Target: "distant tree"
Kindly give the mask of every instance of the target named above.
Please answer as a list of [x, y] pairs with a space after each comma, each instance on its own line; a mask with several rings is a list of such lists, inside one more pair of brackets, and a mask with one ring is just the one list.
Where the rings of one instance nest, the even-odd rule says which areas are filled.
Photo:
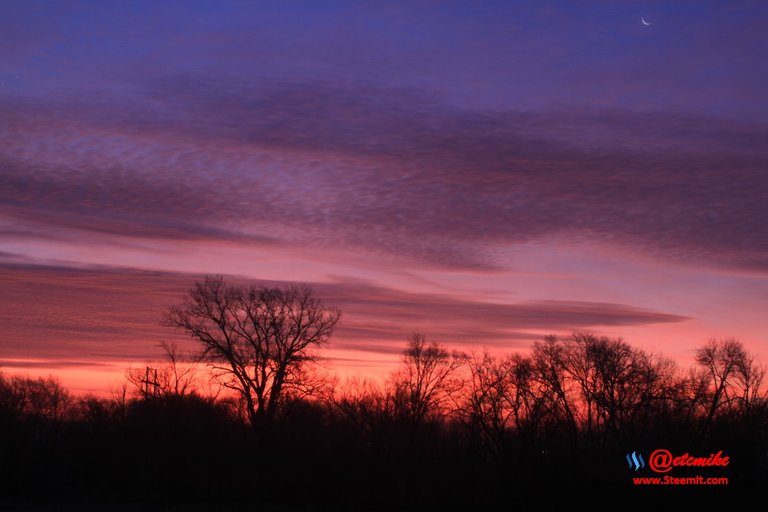
[[706, 419], [709, 424], [718, 412], [724, 410], [731, 413], [736, 411], [749, 412], [753, 406], [764, 400], [761, 387], [765, 371], [756, 361], [754, 357], [747, 352], [742, 343], [737, 340], [731, 338], [722, 340], [712, 339], [704, 346], [698, 349], [696, 353], [696, 362], [708, 373], [709, 389], [709, 404]]
[[493, 451], [500, 452], [504, 445], [508, 431], [515, 424], [515, 418], [520, 408], [520, 402], [515, 399], [515, 391], [511, 359], [497, 357], [484, 350], [482, 355], [473, 354], [468, 360], [469, 374], [462, 412], [469, 424], [471, 431], [492, 447]]
[[517, 353], [504, 356], [496, 356], [485, 350], [480, 356], [475, 355], [468, 360], [469, 373], [462, 411], [473, 433], [480, 436], [497, 455], [502, 452], [511, 434], [515, 434], [524, 442], [532, 441], [542, 420], [552, 408], [553, 396], [549, 388], [538, 381], [531, 357]]
[[679, 385], [680, 390], [679, 394], [675, 397], [677, 409], [682, 412], [686, 422], [689, 424], [706, 415], [708, 411], [708, 400], [710, 381], [710, 375], [705, 369], [698, 367], [689, 368], [689, 369], [679, 380]]
[[466, 360], [466, 355], [457, 351], [450, 353], [442, 346], [434, 342], [427, 343], [425, 335], [414, 333], [408, 339], [408, 344], [403, 353], [402, 368], [394, 375], [394, 399], [396, 412], [408, 418], [415, 424], [421, 424], [434, 413], [439, 413], [448, 402], [452, 393], [462, 386], [452, 378]]
[[105, 425], [115, 421], [119, 416], [119, 409], [120, 405], [118, 401], [112, 399], [100, 398], [91, 394], [87, 394], [80, 397], [76, 400], [76, 417], [92, 426], [94, 428], [104, 428]]
[[340, 412], [343, 418], [351, 422], [364, 433], [370, 442], [375, 442], [378, 427], [390, 422], [394, 418], [393, 401], [386, 391], [380, 387], [378, 383], [369, 379], [349, 378], [335, 389], [331, 402], [336, 411]]
[[56, 422], [63, 420], [70, 411], [73, 402], [71, 394], [65, 389], [57, 378], [50, 376], [46, 378], [34, 378], [18, 376], [7, 378], [0, 373], [0, 409], [7, 415], [19, 418], [26, 417], [44, 418]]
[[152, 363], [140, 368], [128, 368], [126, 378], [141, 398], [175, 397], [183, 397], [197, 392], [197, 369], [194, 363], [180, 351], [177, 344], [173, 343], [162, 342], [160, 346], [166, 354], [165, 361]]
[[744, 350], [742, 345], [734, 339], [720, 340], [710, 339], [707, 344], [696, 351], [696, 361], [709, 375], [709, 405], [706, 417], [707, 422], [711, 422], [716, 413], [723, 407], [729, 407], [731, 403], [732, 388], [739, 361], [744, 355]]
[[183, 305], [171, 309], [167, 316], [167, 325], [183, 330], [202, 346], [201, 358], [224, 377], [224, 386], [239, 393], [247, 416], [253, 426], [273, 419], [285, 392], [302, 391], [307, 381], [307, 364], [317, 359], [311, 350], [328, 342], [341, 315], [340, 311], [315, 298], [310, 288], [292, 286], [282, 287], [230, 286], [220, 277], [206, 277], [204, 281], [195, 283]]
[[737, 395], [742, 411], [747, 415], [750, 416], [754, 413], [756, 408], [766, 405], [768, 399], [768, 395], [763, 387], [763, 383], [766, 372], [766, 367], [758, 362], [756, 356], [745, 352], [744, 357], [740, 358], [737, 365], [736, 381]]
[[559, 421], [564, 421], [568, 426], [573, 436], [577, 436], [578, 428], [575, 399], [571, 391], [571, 385], [567, 363], [569, 357], [568, 346], [556, 336], [548, 335], [541, 341], [534, 342], [532, 353], [532, 359], [536, 374], [536, 379], [544, 388], [546, 395], [551, 396], [552, 405], [549, 409], [549, 415]]
[[665, 407], [665, 403], [670, 397], [670, 391], [675, 385], [676, 366], [671, 360], [649, 354], [630, 345], [620, 338], [599, 337], [589, 333], [576, 332], [567, 341], [565, 363], [570, 380], [576, 382], [582, 407], [581, 412], [584, 432], [602, 438], [608, 431], [619, 437], [639, 422], [641, 414], [649, 415]]
[[505, 362], [510, 381], [512, 408], [514, 415], [514, 423], [518, 433], [524, 441], [531, 441], [537, 436], [542, 422], [554, 408], [555, 399], [551, 389], [537, 377], [536, 367], [531, 356], [517, 353], [508, 357]]

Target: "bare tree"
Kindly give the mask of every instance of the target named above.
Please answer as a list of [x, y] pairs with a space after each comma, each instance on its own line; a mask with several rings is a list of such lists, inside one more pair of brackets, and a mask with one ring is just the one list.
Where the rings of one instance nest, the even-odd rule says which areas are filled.
[[18, 417], [32, 417], [45, 418], [55, 422], [61, 422], [70, 411], [73, 401], [70, 393], [64, 388], [59, 380], [52, 376], [34, 379], [29, 377], [15, 376], [7, 378], [0, 373], [0, 408]]
[[481, 356], [474, 354], [468, 361], [469, 371], [468, 388], [465, 394], [464, 405], [462, 411], [467, 418], [472, 431], [480, 435], [497, 453], [502, 450], [509, 429], [519, 416], [521, 401], [516, 397], [513, 374], [514, 370], [513, 361], [509, 358], [499, 358], [484, 350]]
[[307, 365], [316, 359], [311, 350], [328, 342], [341, 315], [338, 309], [328, 306], [314, 296], [309, 287], [248, 287], [227, 285], [219, 275], [196, 283], [183, 305], [171, 309], [167, 316], [167, 325], [184, 330], [202, 346], [201, 359], [219, 372], [225, 379], [225, 386], [237, 392], [244, 403], [244, 408], [251, 423], [255, 425], [274, 418], [281, 399], [286, 392], [298, 392], [306, 381]]
[[767, 396], [763, 386], [763, 382], [766, 372], [765, 367], [759, 363], [754, 355], [745, 352], [743, 357], [739, 359], [737, 364], [736, 381], [735, 386], [738, 391], [737, 397], [740, 403], [742, 411], [747, 415], [752, 415], [754, 411], [757, 407], [766, 403]]
[[533, 343], [532, 359], [536, 372], [536, 378], [545, 388], [547, 394], [551, 396], [553, 401], [549, 414], [564, 419], [574, 437], [578, 430], [576, 411], [576, 407], [570, 392], [569, 376], [567, 371], [568, 349], [566, 344], [553, 335], [544, 336], [544, 341]]
[[353, 378], [348, 378], [338, 387], [334, 390], [334, 394], [331, 400], [333, 405], [341, 414], [364, 432], [369, 441], [374, 442], [377, 429], [380, 425], [385, 424], [394, 417], [392, 397], [375, 381], [369, 379]]
[[178, 345], [174, 343], [163, 342], [159, 344], [166, 354], [165, 362], [151, 363], [141, 368], [129, 368], [126, 373], [126, 378], [142, 398], [175, 397], [183, 397], [197, 392], [197, 368], [193, 361], [179, 350]]
[[675, 384], [676, 367], [671, 360], [649, 354], [630, 345], [620, 338], [598, 337], [589, 333], [576, 332], [567, 342], [566, 357], [565, 361], [569, 377], [578, 384], [584, 428], [587, 433], [599, 437], [603, 437], [607, 430], [618, 436], [637, 424], [640, 415], [649, 414], [659, 409], [670, 396], [670, 391]]
[[732, 338], [721, 340], [711, 339], [705, 346], [697, 350], [696, 357], [697, 363], [705, 369], [709, 377], [709, 405], [706, 419], [709, 424], [720, 410], [725, 409], [732, 413], [738, 411], [750, 414], [754, 406], [764, 401], [762, 383], [765, 373], [765, 369], [759, 365], [754, 357], [746, 351], [742, 343], [737, 340]]
[[710, 396], [708, 412], [706, 417], [707, 423], [711, 422], [718, 410], [724, 407], [730, 408], [732, 404], [735, 379], [741, 363], [747, 356], [742, 344], [733, 338], [722, 340], [710, 339], [706, 345], [696, 351], [696, 362], [708, 372], [710, 379]]
[[462, 387], [453, 378], [458, 368], [464, 364], [466, 356], [457, 350], [451, 353], [435, 342], [427, 343], [425, 335], [414, 333], [408, 338], [408, 344], [403, 353], [403, 368], [394, 375], [394, 398], [396, 411], [418, 424], [423, 423], [431, 414], [440, 412], [451, 397], [452, 392]]
[[551, 389], [538, 378], [535, 364], [531, 356], [516, 353], [506, 359], [505, 363], [510, 381], [512, 406], [514, 417], [514, 423], [518, 433], [524, 441], [533, 441], [540, 427], [541, 423], [555, 407], [556, 400]]
[[678, 409], [683, 412], [686, 422], [689, 424], [696, 419], [705, 416], [708, 409], [708, 399], [710, 380], [710, 375], [705, 369], [698, 367], [690, 368], [679, 380], [680, 392], [676, 398], [677, 402], [676, 405]]

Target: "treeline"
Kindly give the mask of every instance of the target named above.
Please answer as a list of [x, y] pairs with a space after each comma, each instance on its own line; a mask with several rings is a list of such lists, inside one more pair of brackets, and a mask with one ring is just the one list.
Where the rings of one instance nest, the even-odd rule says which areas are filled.
[[[342, 381], [316, 372], [317, 348], [328, 342], [342, 313], [317, 299], [309, 288], [232, 286], [217, 276], [195, 284], [183, 303], [167, 311], [166, 324], [187, 333], [201, 349], [191, 357], [166, 344], [167, 359], [127, 371], [125, 387], [111, 399], [71, 395], [55, 380], [0, 376], [0, 506], [22, 503], [102, 510], [118, 504], [208, 510], [402, 510], [448, 508], [478, 510], [486, 507], [571, 504], [580, 499], [601, 507], [614, 492], [624, 500], [663, 493], [711, 499], [757, 493], [768, 479], [768, 410], [763, 367], [737, 340], [713, 340], [696, 350], [696, 367], [684, 371], [670, 359], [638, 349], [620, 339], [577, 333], [563, 339], [551, 335], [533, 344], [530, 351], [510, 354], [452, 351], [415, 333], [406, 341], [400, 366], [385, 382], [362, 379]], [[732, 462], [717, 474], [732, 481], [726, 489], [661, 489], [632, 487], [629, 452], [646, 454], [661, 448], [680, 454], [708, 455], [722, 451]]]
[[8, 502], [81, 503], [204, 504], [256, 510], [277, 506], [311, 506], [356, 510], [442, 504], [471, 507], [507, 502], [512, 494], [517, 503], [540, 501], [542, 488], [553, 489], [547, 500], [566, 502], [592, 492], [631, 491], [625, 453], [665, 448], [677, 452], [708, 453], [724, 450], [733, 462], [727, 473], [736, 489], [747, 491], [766, 481], [766, 455], [768, 451], [768, 404], [762, 382], [765, 369], [735, 340], [710, 341], [696, 352], [697, 367], [683, 372], [673, 361], [636, 348], [621, 340], [577, 333], [567, 338], [547, 337], [526, 353], [503, 354], [451, 352], [417, 334], [408, 339], [400, 368], [385, 382], [354, 380], [341, 383], [327, 381], [310, 396], [286, 393], [270, 422], [254, 425], [236, 394], [214, 393], [206, 385], [210, 375], [170, 347], [168, 361], [128, 372], [129, 390], [110, 399], [71, 395], [55, 380], [0, 376], [1, 488]]

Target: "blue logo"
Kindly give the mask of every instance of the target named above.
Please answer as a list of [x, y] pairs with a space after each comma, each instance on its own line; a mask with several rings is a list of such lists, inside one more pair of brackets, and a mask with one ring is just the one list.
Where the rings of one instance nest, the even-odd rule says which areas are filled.
[[634, 451], [627, 454], [626, 457], [630, 469], [634, 468], [635, 471], [645, 467], [645, 463], [640, 453]]

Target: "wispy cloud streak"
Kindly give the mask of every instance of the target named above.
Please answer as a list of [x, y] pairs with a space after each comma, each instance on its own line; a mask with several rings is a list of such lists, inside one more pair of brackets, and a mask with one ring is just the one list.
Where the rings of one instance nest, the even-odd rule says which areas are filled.
[[53, 104], [48, 109], [7, 98], [3, 101], [0, 215], [47, 226], [51, 236], [61, 228], [129, 236], [348, 247], [405, 255], [422, 264], [458, 268], [492, 268], [505, 265], [492, 257], [494, 247], [542, 239], [589, 240], [626, 246], [660, 258], [765, 271], [768, 267], [768, 238], [764, 197], [768, 193], [766, 125], [683, 115], [641, 114], [615, 110], [535, 113], [465, 110], [441, 104], [413, 91], [337, 84], [280, 83], [253, 85], [210, 81], [194, 76], [149, 83], [139, 103], [114, 101], [103, 105]]
[[[0, 299], [0, 322], [3, 326], [0, 348], [4, 357], [21, 360], [54, 359], [63, 361], [142, 360], [153, 354], [161, 354], [156, 345], [163, 340], [189, 341], [161, 325], [163, 311], [181, 300], [196, 278], [192, 275], [122, 269], [80, 269], [7, 263], [0, 266], [0, 277], [4, 284]], [[685, 321], [686, 317], [618, 304], [569, 301], [549, 301], [514, 303], [481, 302], [458, 297], [408, 292], [352, 281], [339, 280], [331, 283], [310, 283], [320, 297], [344, 310], [344, 318], [333, 344], [334, 348], [368, 352], [391, 353], [400, 352], [402, 342], [410, 331], [419, 330], [448, 343], [510, 347], [525, 345], [540, 332], [555, 332], [602, 326], [639, 325]], [[250, 281], [256, 284], [275, 284], [264, 281]]]

